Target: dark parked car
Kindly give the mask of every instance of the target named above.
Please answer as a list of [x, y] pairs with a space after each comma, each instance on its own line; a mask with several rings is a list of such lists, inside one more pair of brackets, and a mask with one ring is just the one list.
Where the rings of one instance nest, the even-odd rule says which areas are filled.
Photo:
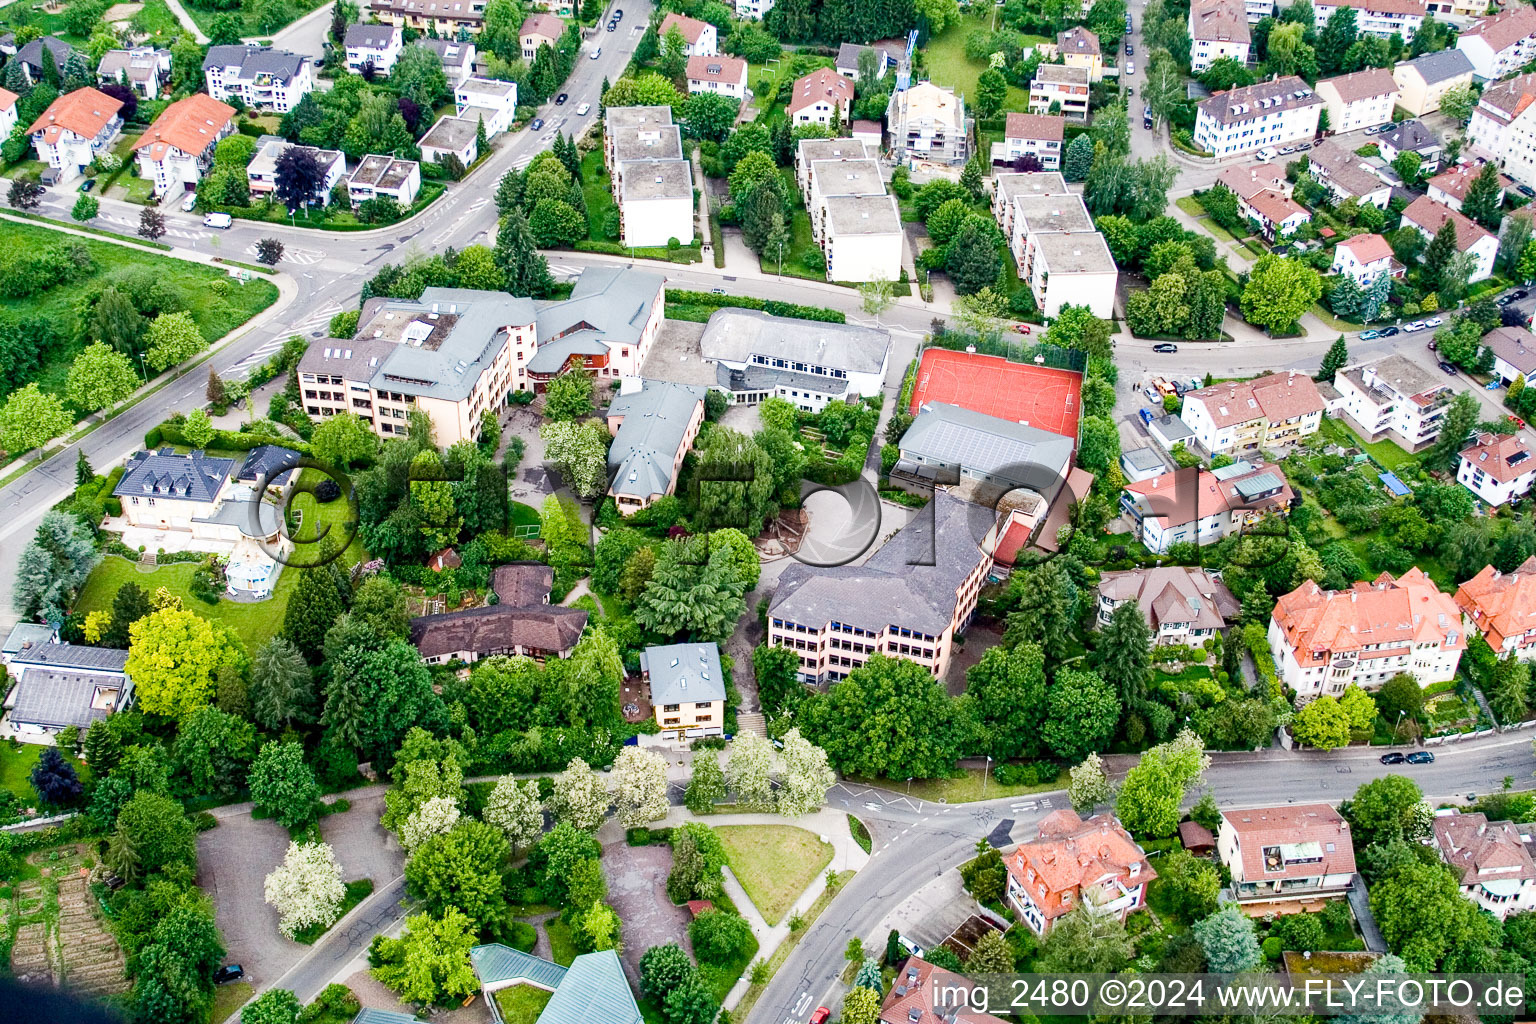
[[535, 118], [530, 124], [530, 128], [534, 131], [540, 131], [544, 126], [544, 120], [541, 118]]
[[1134, 56], [1134, 49], [1133, 44], [1127, 43], [1125, 49], [1126, 56]]
[[1379, 760], [1383, 765], [1393, 765], [1405, 763], [1406, 759], [1402, 753], [1398, 752], [1392, 752], [1381, 756]]
[[1160, 343], [1153, 347], [1153, 352], [1164, 354], [1170, 354], [1177, 353], [1179, 347], [1175, 344], [1169, 343]]
[[555, 105], [562, 105], [568, 100], [568, 93], [561, 92], [555, 99]]
[[216, 984], [224, 984], [242, 979], [245, 973], [243, 967], [238, 964], [221, 966], [214, 974], [213, 979]]
[[1529, 293], [1527, 289], [1521, 288], [1512, 293], [1512, 297], [1517, 300], [1523, 299], [1528, 297]]
[[1456, 367], [1447, 361], [1441, 360], [1438, 364], [1439, 368], [1448, 375], [1457, 375], [1457, 371]]
[[1381, 337], [1389, 337], [1394, 336], [1400, 333], [1400, 328], [1388, 326], [1380, 330], [1379, 335]]
[[610, 21], [607, 26], [607, 32], [615, 32], [618, 24], [616, 21]]
[[612, 14], [611, 19], [616, 22], [622, 20], [624, 13], [623, 8], [616, 8]]
[[79, 187], [80, 192], [87, 193], [93, 190], [97, 181], [92, 178], [86, 178]]
[[1533, 189], [1529, 186], [1521, 184], [1517, 186], [1517, 190], [1519, 193], [1528, 197], [1536, 197], [1536, 189]]
[[1429, 764], [1435, 762], [1435, 755], [1428, 751], [1416, 751], [1407, 755], [1406, 761], [1411, 764]]

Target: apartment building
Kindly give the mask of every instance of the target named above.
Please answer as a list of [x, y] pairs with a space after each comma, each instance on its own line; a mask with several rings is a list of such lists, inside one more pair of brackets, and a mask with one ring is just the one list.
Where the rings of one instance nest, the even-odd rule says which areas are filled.
[[306, 201], [314, 206], [328, 204], [333, 188], [347, 177], [345, 155], [338, 150], [322, 150], [312, 147], [296, 146], [277, 136], [263, 136], [258, 140], [256, 151], [247, 167], [248, 188], [253, 197], [272, 194], [276, 187], [276, 172], [278, 159], [290, 149], [297, 148], [313, 154], [324, 172], [323, 177]]
[[1356, 582], [1348, 590], [1326, 591], [1310, 579], [1277, 601], [1268, 630], [1269, 645], [1280, 681], [1295, 690], [1299, 698], [1339, 695], [1349, 685], [1375, 689], [1399, 673], [1412, 673], [1422, 687], [1452, 679], [1467, 642], [1461, 610], [1452, 596], [1443, 592], [1416, 566], [1397, 578], [1385, 572], [1371, 582]]
[[1121, 496], [1121, 508], [1134, 520], [1139, 539], [1149, 551], [1165, 555], [1173, 545], [1182, 543], [1209, 544], [1252, 528], [1268, 516], [1286, 516], [1295, 496], [1278, 466], [1255, 459], [1240, 460], [1214, 470], [1193, 468], [1179, 469], [1139, 482], [1127, 484]]
[[1390, 123], [1393, 119], [1393, 109], [1399, 93], [1398, 84], [1389, 69], [1373, 68], [1319, 81], [1316, 86], [1317, 95], [1323, 99], [1329, 115], [1330, 130], [1340, 133], [1353, 131]]
[[836, 120], [845, 126], [851, 119], [852, 105], [855, 95], [855, 85], [831, 68], [821, 68], [793, 82], [787, 107], [790, 123], [795, 126], [815, 124], [829, 126]]
[[151, 182], [154, 194], [159, 198], [172, 193], [192, 191], [212, 164], [215, 149], [219, 141], [235, 132], [235, 109], [202, 93], [195, 93], [172, 102], [150, 126], [133, 146], [140, 177]]
[[687, 59], [686, 74], [689, 93], [713, 93], [744, 101], [747, 95], [748, 63], [741, 58], [726, 56], [697, 56]]
[[370, 0], [369, 8], [375, 19], [386, 24], [399, 25], [436, 38], [453, 39], [468, 35], [477, 35], [483, 27], [486, 0]]
[[1492, 275], [1498, 248], [1498, 238], [1463, 214], [1437, 202], [1426, 195], [1418, 198], [1403, 211], [1401, 225], [1416, 227], [1427, 241], [1432, 239], [1448, 220], [1454, 223], [1458, 251], [1471, 254], [1474, 260], [1474, 268], [1468, 280], [1473, 283], [1486, 279]]
[[1518, 70], [1536, 58], [1536, 9], [1524, 4], [1511, 4], [1496, 14], [1483, 18], [1459, 35], [1455, 47], [1468, 56], [1477, 78], [1490, 81], [1504, 77]]
[[1006, 116], [1004, 138], [992, 144], [990, 155], [993, 167], [1016, 166], [1022, 161], [1034, 160], [1038, 171], [1059, 171], [1064, 145], [1065, 117], [1060, 115], [1042, 115], [1010, 111]]
[[846, 282], [867, 282], [878, 278], [895, 282], [900, 276], [903, 247], [903, 234], [899, 209], [893, 195], [872, 196], [833, 196], [826, 199], [823, 240], [828, 280]]
[[674, 28], [680, 33], [686, 45], [686, 55], [690, 57], [699, 56], [714, 56], [718, 54], [717, 28], [711, 23], [675, 13], [668, 13], [661, 22], [658, 28], [658, 40], [664, 40]]
[[1520, 434], [1479, 433], [1471, 444], [1459, 453], [1457, 480], [1490, 506], [1496, 508], [1529, 494], [1536, 476], [1536, 461], [1528, 444]]
[[87, 86], [55, 99], [27, 130], [39, 160], [48, 165], [43, 184], [67, 183], [81, 176], [86, 168], [101, 154], [108, 151], [120, 133], [122, 101]]
[[1319, 182], [1327, 186], [1336, 203], [1343, 203], [1352, 198], [1363, 204], [1368, 203], [1386, 211], [1393, 193], [1390, 184], [1375, 174], [1363, 158], [1332, 140], [1325, 140], [1316, 144], [1307, 154], [1309, 170]]
[[805, 200], [813, 238], [819, 244], [825, 240], [828, 217], [827, 201], [835, 197], [886, 196], [886, 188], [881, 176], [878, 162], [871, 158], [856, 159], [825, 159], [811, 162]]
[[1324, 101], [1299, 77], [1290, 76], [1218, 93], [1199, 104], [1194, 139], [1199, 147], [1219, 157], [1238, 155], [1269, 147], [1280, 147], [1315, 138]]
[[347, 180], [351, 205], [355, 210], [362, 202], [388, 197], [408, 210], [414, 202], [421, 187], [420, 164], [416, 161], [402, 160], [389, 155], [370, 154], [363, 158]]
[[649, 647], [640, 653], [641, 679], [649, 686], [655, 721], [662, 733], [674, 735], [679, 739], [723, 735], [726, 689], [717, 644], [691, 643]]
[[1526, 661], [1536, 656], [1536, 555], [1525, 560], [1513, 572], [1501, 573], [1491, 565], [1486, 566], [1472, 578], [1458, 586], [1455, 602], [1500, 658], [1512, 653]]
[[1057, 54], [1064, 62], [1066, 66], [1087, 69], [1090, 82], [1099, 82], [1103, 77], [1106, 70], [1099, 38], [1095, 33], [1082, 26], [1075, 26], [1057, 34]]
[[1420, 173], [1433, 174], [1438, 170], [1443, 150], [1439, 137], [1416, 118], [1399, 122], [1395, 129], [1377, 135], [1376, 139], [1382, 158], [1392, 164], [1402, 152], [1415, 152], [1421, 159]]
[[1491, 351], [1494, 357], [1493, 370], [1496, 377], [1507, 385], [1524, 375], [1528, 381], [1536, 372], [1536, 335], [1524, 328], [1498, 327], [1483, 337], [1483, 345]]
[[657, 499], [675, 493], [678, 472], [704, 420], [705, 388], [626, 376], [606, 412], [606, 424], [614, 439], [608, 450], [609, 492], [621, 513], [628, 515], [647, 507]]
[[1530, 835], [1514, 823], [1507, 821], [1490, 822], [1486, 814], [1454, 811], [1437, 813], [1433, 822], [1435, 844], [1441, 856], [1459, 877], [1459, 889], [1464, 898], [1503, 921], [1511, 914], [1536, 910], [1536, 863], [1530, 852]]
[[1038, 308], [1048, 318], [1056, 315], [1064, 304], [1089, 306], [1097, 317], [1112, 317], [1119, 271], [1081, 196], [1070, 194], [1033, 197], [1015, 195], [1011, 215], [1012, 232], [1010, 242], [1020, 278], [1029, 283]]
[[914, 662], [937, 679], [943, 679], [949, 667], [955, 635], [970, 625], [978, 594], [992, 565], [991, 554], [980, 547], [973, 527], [993, 518], [992, 513], [939, 490], [935, 493], [926, 513], [896, 533], [860, 566], [816, 567], [797, 562], [783, 571], [768, 611], [768, 645], [790, 648], [800, 657], [799, 680], [816, 685], [841, 679], [876, 654]]
[[1086, 122], [1089, 110], [1090, 86], [1091, 77], [1087, 68], [1052, 64], [1040, 64], [1030, 84], [1029, 109], [1032, 113], [1063, 116], [1079, 122]]
[[736, 14], [740, 18], [760, 21], [774, 6], [774, 0], [736, 0], [735, 6]]
[[202, 64], [208, 95], [223, 102], [237, 97], [245, 106], [276, 113], [286, 113], [314, 88], [313, 60], [307, 56], [282, 50], [245, 44], [211, 45]]
[[1217, 853], [1231, 875], [1231, 894], [1240, 904], [1255, 903], [1271, 904], [1291, 900], [1320, 900], [1345, 894], [1351, 886], [1356, 866], [1349, 824], [1333, 806], [1323, 803], [1223, 811], [1217, 838]]
[[1063, 197], [1072, 194], [1061, 173], [1041, 171], [1018, 173], [997, 173], [993, 175], [992, 213], [1005, 239], [1012, 241], [1014, 234], [1015, 199], [1020, 197], [1033, 198], [1052, 196]]
[[1363, 289], [1369, 288], [1383, 273], [1398, 279], [1405, 274], [1406, 268], [1395, 258], [1392, 248], [1385, 238], [1378, 234], [1368, 233], [1354, 236], [1335, 246], [1334, 259], [1329, 271], [1350, 278]]
[[1481, 0], [1428, 0], [1426, 11], [1430, 14], [1450, 15], [1461, 19], [1476, 19], [1486, 14], [1489, 6]]
[[907, 89], [894, 91], [887, 109], [890, 155], [895, 162], [925, 161], [953, 165], [963, 164], [970, 158], [969, 135], [972, 122], [967, 116], [964, 99], [951, 90], [922, 81]]
[[605, 122], [604, 140], [616, 203], [619, 207], [623, 243], [627, 246], [662, 246], [672, 238], [689, 245], [695, 237], [695, 210], [691, 162], [684, 158], [680, 129], [672, 124], [670, 108], [662, 107], [609, 108]]
[[1247, 12], [1244, 0], [1195, 0], [1191, 4], [1188, 19], [1188, 30], [1191, 43], [1190, 57], [1192, 68], [1197, 74], [1207, 69], [1216, 59], [1231, 58], [1245, 65], [1249, 59], [1251, 37]]
[[[1469, 187], [1478, 177], [1484, 165], [1479, 161], [1458, 164], [1430, 178], [1426, 183], [1429, 199], [1460, 213]], [[1515, 189], [1514, 183], [1501, 173], [1498, 177], [1497, 205], [1502, 206], [1507, 191]]]
[[348, 26], [343, 39], [346, 67], [353, 73], [362, 74], [371, 67], [373, 73], [386, 76], [390, 74], [404, 47], [403, 30], [399, 24], [355, 24]]
[[1427, 13], [1425, 0], [1322, 0], [1314, 5], [1315, 29], [1320, 33], [1335, 12], [1345, 6], [1355, 9], [1357, 33], [1387, 39], [1396, 34], [1406, 41], [1417, 31]]
[[422, 160], [431, 163], [443, 163], [451, 157], [457, 159], [462, 167], [468, 168], [479, 157], [478, 140], [478, 121], [445, 115], [417, 142]]
[[1199, 446], [1211, 455], [1222, 454], [1241, 456], [1256, 453], [1261, 449], [1276, 449], [1318, 432], [1326, 403], [1309, 375], [1288, 372], [1270, 374], [1242, 382], [1226, 382], [1185, 394], [1181, 415], [1192, 431]]
[[1242, 610], [1240, 604], [1216, 572], [1201, 568], [1181, 566], [1162, 566], [1153, 568], [1102, 572], [1098, 588], [1096, 619], [1101, 627], [1108, 624], [1115, 609], [1134, 600], [1152, 631], [1154, 645], [1179, 645], [1198, 646], [1225, 630], [1229, 619], [1235, 620]]
[[1157, 876], [1146, 854], [1114, 816], [1105, 812], [1083, 821], [1072, 809], [1055, 810], [1041, 820], [1036, 839], [1021, 844], [1005, 858], [1008, 901], [1036, 935], [1045, 935], [1058, 919], [1080, 904], [1095, 913], [1123, 918], [1145, 905], [1148, 886]]
[[142, 46], [129, 49], [106, 50], [97, 66], [97, 80], [99, 85], [116, 83], [127, 84], [139, 98], [150, 100], [158, 99], [170, 78], [172, 58], [169, 50]]
[[1488, 85], [1481, 95], [1466, 130], [1466, 142], [1492, 156], [1506, 175], [1529, 187], [1536, 181], [1536, 112], [1532, 108], [1536, 101], [1536, 73], [1528, 73]]
[[811, 201], [811, 170], [816, 162], [828, 160], [879, 160], [879, 150], [877, 145], [868, 145], [863, 141], [848, 138], [818, 139], [799, 139], [795, 154], [796, 183], [809, 209]]
[[1418, 451], [1432, 443], [1437, 435], [1452, 394], [1444, 374], [1436, 374], [1401, 356], [1394, 355], [1348, 367], [1335, 375], [1334, 384], [1341, 396], [1342, 412], [1352, 428], [1366, 440], [1373, 441], [1388, 437], [1407, 451]]
[[1457, 47], [1423, 55], [1394, 65], [1393, 76], [1399, 87], [1398, 104], [1415, 117], [1420, 117], [1438, 110], [1442, 96], [1449, 90], [1472, 84], [1474, 68], [1466, 53]]
[[700, 360], [714, 378], [712, 386], [731, 395], [733, 404], [757, 405], [769, 397], [780, 397], [806, 412], [819, 412], [830, 403], [880, 395], [890, 358], [891, 334], [881, 329], [777, 317], [757, 310], [722, 308], [710, 316], [699, 343]]
[[454, 87], [456, 117], [477, 124], [483, 120], [488, 141], [508, 131], [515, 121], [518, 102], [518, 89], [516, 83], [471, 77]]

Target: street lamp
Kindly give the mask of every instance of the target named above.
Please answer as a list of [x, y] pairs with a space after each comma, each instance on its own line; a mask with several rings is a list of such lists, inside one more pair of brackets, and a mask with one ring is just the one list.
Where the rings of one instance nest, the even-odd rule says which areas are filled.
[[1400, 709], [1397, 722], [1394, 727], [1394, 741], [1400, 741], [1399, 729], [1406, 709]]
[[914, 777], [908, 777], [906, 780], [906, 792], [907, 796], [910, 796], [910, 787]]
[[986, 757], [986, 762], [984, 766], [984, 774], [982, 792], [983, 798], [986, 790], [988, 772], [993, 759], [990, 755]]

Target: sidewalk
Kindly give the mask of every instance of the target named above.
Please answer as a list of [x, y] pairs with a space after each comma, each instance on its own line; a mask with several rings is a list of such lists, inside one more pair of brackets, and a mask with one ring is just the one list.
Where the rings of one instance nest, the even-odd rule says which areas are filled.
[[198, 26], [178, 0], [166, 0], [167, 5], [183, 26], [194, 38], [199, 45], [206, 45], [210, 42], [209, 38]]

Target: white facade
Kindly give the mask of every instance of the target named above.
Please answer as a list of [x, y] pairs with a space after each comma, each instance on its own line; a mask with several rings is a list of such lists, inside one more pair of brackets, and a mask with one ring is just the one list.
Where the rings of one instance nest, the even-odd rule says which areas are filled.
[[1190, 56], [1192, 69], [1197, 74], [1209, 68], [1214, 61], [1223, 58], [1232, 58], [1245, 65], [1249, 61], [1250, 42], [1249, 19], [1243, 0], [1195, 0], [1191, 3], [1187, 24], [1191, 45]]
[[1536, 58], [1536, 10], [1525, 4], [1513, 4], [1497, 14], [1484, 18], [1459, 36], [1456, 45], [1472, 63], [1475, 75], [1483, 80], [1495, 80], [1511, 74]]
[[1399, 673], [1412, 673], [1423, 687], [1453, 678], [1466, 641], [1459, 611], [1451, 621], [1447, 633], [1450, 641], [1360, 643], [1346, 652], [1314, 651], [1306, 666], [1302, 664], [1276, 618], [1272, 617], [1268, 629], [1269, 645], [1281, 683], [1294, 689], [1299, 697], [1336, 696], [1352, 685], [1376, 689]]
[[1536, 101], [1536, 74], [1526, 74], [1488, 86], [1482, 95], [1466, 129], [1466, 141], [1491, 155], [1505, 174], [1521, 184], [1536, 187]]
[[846, 282], [867, 282], [878, 277], [893, 282], [900, 278], [904, 240], [895, 196], [881, 194], [876, 196], [833, 196], [824, 201], [827, 210], [823, 246], [827, 260], [828, 280]]
[[1473, 283], [1486, 279], [1492, 275], [1498, 248], [1498, 239], [1462, 214], [1435, 202], [1426, 196], [1418, 199], [1405, 210], [1402, 216], [1402, 225], [1416, 227], [1427, 242], [1432, 240], [1447, 218], [1455, 221], [1458, 251], [1472, 254], [1474, 266], [1468, 282]]
[[1029, 111], [1038, 114], [1056, 113], [1078, 121], [1086, 121], [1089, 112], [1091, 72], [1086, 68], [1065, 65], [1041, 64], [1030, 84]]
[[1529, 493], [1536, 478], [1536, 459], [1520, 434], [1500, 435], [1483, 434], [1478, 436], [1476, 443], [1460, 451], [1458, 459], [1457, 480], [1492, 507], [1497, 508]]
[[747, 98], [748, 63], [740, 58], [723, 56], [689, 58], [686, 71], [689, 93], [713, 93], [743, 101]]
[[47, 164], [56, 174], [56, 183], [65, 183], [81, 176], [86, 168], [103, 152], [108, 152], [120, 133], [123, 119], [117, 114], [123, 103], [92, 88], [84, 88], [59, 97], [30, 128], [31, 139], [39, 160]]
[[[1395, 260], [1388, 245], [1384, 254], [1373, 249], [1351, 247], [1343, 243], [1335, 247], [1335, 257], [1329, 271], [1353, 279], [1361, 288], [1368, 288], [1383, 273], [1397, 276], [1394, 272]], [[1378, 240], [1382, 236], [1371, 236]], [[1384, 246], [1385, 240], [1381, 239]]]
[[624, 202], [622, 244], [628, 247], [646, 247], [665, 246], [674, 236], [683, 246], [694, 242], [694, 223], [692, 193], [686, 196], [638, 199], [632, 198]]
[[349, 196], [354, 209], [363, 202], [379, 198], [390, 198], [408, 210], [414, 202], [421, 186], [420, 167], [419, 162], [396, 159], [388, 155], [367, 155], [348, 178]]
[[1430, 444], [1438, 435], [1450, 397], [1450, 388], [1443, 375], [1437, 379], [1429, 371], [1402, 357], [1394, 356], [1347, 368], [1335, 374], [1334, 385], [1340, 395], [1342, 410], [1369, 442], [1388, 435], [1405, 450], [1416, 451]]
[[1353, 131], [1390, 123], [1398, 93], [1396, 83], [1389, 71], [1381, 68], [1317, 82], [1316, 93], [1324, 99], [1329, 115], [1330, 130], [1336, 133]]
[[744, 19], [761, 20], [774, 6], [774, 0], [736, 0], [735, 7], [737, 16]]
[[17, 95], [0, 88], [0, 135], [8, 139], [18, 123]]
[[1396, 34], [1407, 42], [1421, 25], [1426, 13], [1425, 0], [1356, 0], [1346, 3], [1321, 2], [1314, 5], [1315, 26], [1317, 32], [1321, 32], [1334, 12], [1344, 6], [1355, 8], [1357, 32], [1361, 35], [1369, 35], [1387, 39]]
[[718, 39], [716, 27], [712, 23], [669, 12], [662, 20], [658, 28], [658, 41], [664, 40], [671, 30], [675, 26], [684, 38], [687, 56], [712, 56], [718, 53]]
[[484, 116], [487, 139], [493, 138], [508, 131], [515, 120], [518, 92], [516, 84], [470, 77], [455, 88], [456, 111], [459, 117], [477, 121], [480, 116]]
[[418, 143], [422, 160], [428, 162], [441, 162], [451, 156], [457, 157], [467, 169], [479, 155], [476, 138], [478, 122], [471, 122], [454, 117], [443, 116]]
[[[247, 106], [278, 113], [286, 113], [314, 88], [313, 63], [309, 57], [237, 47], [212, 47], [204, 63], [206, 88], [209, 96], [224, 101], [237, 97]], [[275, 73], [264, 68], [267, 63], [284, 64], [284, 70]], [[223, 54], [235, 50], [243, 51], [243, 56]]]
[[1217, 94], [1200, 104], [1194, 136], [1195, 143], [1202, 149], [1219, 157], [1238, 155], [1268, 147], [1277, 148], [1316, 137], [1320, 112], [1325, 104], [1300, 78], [1294, 76]]
[[[403, 49], [403, 30], [399, 25], [353, 25], [347, 34], [345, 50], [347, 67], [351, 72], [361, 74], [370, 63], [375, 72], [386, 76], [390, 74]], [[354, 28], [366, 30], [362, 33], [353, 33]], [[375, 38], [363, 39], [359, 36], [370, 36]]]

